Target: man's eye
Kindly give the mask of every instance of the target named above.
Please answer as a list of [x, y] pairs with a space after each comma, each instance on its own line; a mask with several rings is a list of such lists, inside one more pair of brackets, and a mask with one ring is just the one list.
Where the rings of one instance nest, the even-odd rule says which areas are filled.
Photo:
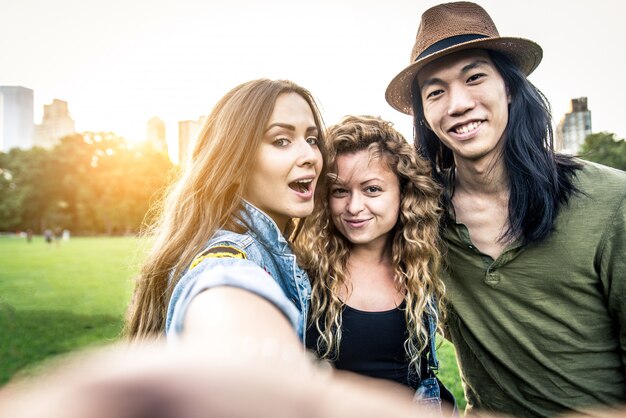
[[433, 98], [438, 96], [443, 93], [443, 90], [439, 89], [440, 90], [435, 90], [428, 93], [427, 98]]
[[467, 82], [471, 82], [476, 81], [485, 76], [485, 74], [479, 73], [473, 75], [468, 78]]

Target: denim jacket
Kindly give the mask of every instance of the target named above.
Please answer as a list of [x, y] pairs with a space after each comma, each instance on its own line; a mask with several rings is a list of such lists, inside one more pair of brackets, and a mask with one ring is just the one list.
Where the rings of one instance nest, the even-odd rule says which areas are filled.
[[[452, 409], [452, 416], [458, 417], [456, 402], [454, 396], [443, 384], [436, 376], [435, 373], [439, 368], [439, 364], [436, 353], [436, 330], [437, 332], [436, 317], [434, 314], [427, 314], [426, 319], [429, 335], [427, 371], [427, 375], [423, 376], [414, 395], [414, 402], [428, 407], [432, 407], [437, 409], [442, 417], [443, 415], [441, 408], [444, 399], [448, 403], [448, 407]], [[429, 304], [434, 311], [434, 304]]]
[[216, 286], [229, 286], [244, 289], [254, 293], [274, 304], [288, 319], [303, 342], [311, 291], [309, 279], [306, 273], [297, 265], [295, 257], [288, 243], [273, 220], [254, 206], [244, 201], [241, 218], [248, 231], [241, 234], [225, 230], [219, 230], [206, 244], [176, 285], [169, 302], [166, 323], [166, 333], [169, 339], [182, 332], [185, 314], [193, 298], [203, 291]]

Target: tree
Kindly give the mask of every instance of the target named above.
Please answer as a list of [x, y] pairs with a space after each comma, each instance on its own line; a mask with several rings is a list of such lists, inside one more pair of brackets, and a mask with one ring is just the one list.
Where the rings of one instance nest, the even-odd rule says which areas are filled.
[[584, 144], [582, 145], [580, 154], [581, 158], [615, 168], [626, 171], [626, 141], [622, 139], [617, 139], [614, 133], [605, 132], [601, 132], [588, 135], [585, 140]]
[[15, 172], [9, 160], [8, 154], [0, 153], [0, 230], [10, 230], [21, 222], [21, 209], [23, 205], [24, 197], [20, 190], [16, 190], [17, 186], [14, 177]]
[[45, 228], [67, 228], [76, 233], [89, 234], [98, 233], [117, 234], [135, 232], [140, 228], [151, 201], [158, 198], [165, 188], [167, 175], [173, 167], [167, 156], [146, 144], [133, 144], [112, 133], [87, 133], [64, 137], [53, 150], [37, 148], [26, 150], [15, 149], [5, 154], [0, 152], [0, 231], [10, 231], [30, 229], [40, 232]]
[[30, 150], [13, 149], [7, 154], [2, 154], [0, 161], [0, 167], [3, 172], [0, 188], [0, 212], [2, 213], [0, 225], [1, 230], [31, 229], [38, 230], [45, 228], [48, 221], [55, 217], [56, 205], [54, 198], [59, 192], [60, 186], [55, 178], [55, 174], [58, 170], [58, 165], [50, 151], [40, 148], [34, 148]]

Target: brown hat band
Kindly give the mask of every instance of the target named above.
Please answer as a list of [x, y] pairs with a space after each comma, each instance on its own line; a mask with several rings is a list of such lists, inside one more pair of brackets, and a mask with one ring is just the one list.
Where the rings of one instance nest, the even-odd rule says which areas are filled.
[[471, 41], [489, 37], [485, 35], [475, 34], [464, 34], [443, 39], [433, 44], [426, 49], [420, 54], [416, 57], [415, 61], [442, 50], [459, 44]]

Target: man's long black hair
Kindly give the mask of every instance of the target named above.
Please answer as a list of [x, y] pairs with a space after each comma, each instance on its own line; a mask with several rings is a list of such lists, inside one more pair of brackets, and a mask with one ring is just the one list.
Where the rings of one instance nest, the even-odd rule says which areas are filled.
[[[504, 144], [502, 156], [508, 178], [509, 192], [508, 215], [508, 227], [500, 239], [506, 241], [519, 238], [525, 244], [542, 241], [551, 233], [560, 208], [566, 205], [571, 195], [579, 191], [574, 183], [577, 171], [583, 166], [571, 157], [554, 153], [550, 106], [546, 98], [508, 57], [495, 51], [487, 51], [497, 70], [503, 78], [511, 98], [508, 122], [503, 138]], [[415, 146], [420, 153], [431, 162], [433, 177], [448, 188], [444, 196], [444, 205], [450, 207], [453, 192], [450, 185], [446, 185], [447, 177], [454, 174], [454, 157], [451, 150], [445, 146], [426, 125], [420, 92], [416, 76], [412, 88], [415, 140]]]

